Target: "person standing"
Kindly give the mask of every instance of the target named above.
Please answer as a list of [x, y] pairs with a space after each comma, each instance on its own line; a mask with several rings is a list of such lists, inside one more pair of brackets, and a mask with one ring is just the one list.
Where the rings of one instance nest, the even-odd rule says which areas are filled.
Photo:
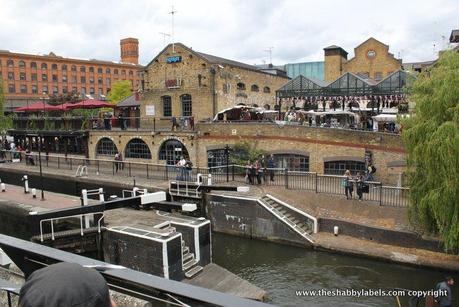
[[256, 169], [256, 162], [251, 163], [250, 161], [251, 165], [250, 166], [250, 182], [251, 184], [255, 184], [256, 172], [257, 174]]
[[119, 164], [119, 154], [118, 151], [115, 155], [114, 160], [115, 161], [114, 164], [115, 172], [118, 172]]
[[275, 163], [273, 155], [271, 154], [268, 160], [267, 165], [269, 173], [271, 183], [272, 182], [274, 181], [274, 173]]
[[247, 183], [252, 184], [253, 184], [252, 182], [251, 169], [251, 165], [250, 161], [247, 161], [247, 163], [245, 167], [245, 178]]
[[181, 156], [181, 158], [176, 165], [178, 168], [178, 170], [179, 174], [177, 179], [180, 180], [184, 180], [185, 175], [185, 171], [186, 161], [184, 157], [185, 156]]
[[267, 169], [267, 164], [266, 159], [264, 155], [262, 155], [260, 159], [260, 164], [259, 175], [263, 183], [266, 183]]
[[255, 168], [255, 175], [257, 179], [257, 184], [260, 185], [261, 183], [261, 171], [260, 173], [261, 166], [259, 160], [256, 160], [254, 164]]
[[362, 200], [363, 193], [364, 179], [361, 173], [359, 172], [358, 171], [356, 178], [356, 194], [357, 192], [359, 202], [363, 201]]
[[436, 297], [436, 301], [438, 302], [440, 307], [449, 307], [453, 306], [452, 303], [452, 293], [451, 288], [454, 284], [454, 279], [450, 276], [446, 276], [444, 280], [436, 285], [436, 290], [440, 290], [442, 293]]
[[188, 159], [186, 159], [185, 169], [186, 175], [185, 181], [186, 179], [186, 181], [190, 181], [191, 179], [193, 163]]
[[349, 170], [346, 170], [344, 174], [344, 178], [343, 181], [345, 190], [345, 194], [347, 199], [352, 199], [352, 195], [353, 189], [352, 185], [353, 183], [351, 174]]
[[124, 167], [123, 156], [121, 152], [118, 152], [119, 169], [120, 170], [124, 170]]

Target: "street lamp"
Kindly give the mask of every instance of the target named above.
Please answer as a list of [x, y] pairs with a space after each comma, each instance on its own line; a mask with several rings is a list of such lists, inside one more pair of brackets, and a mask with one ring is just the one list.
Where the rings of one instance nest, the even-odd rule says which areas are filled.
[[28, 135], [38, 138], [39, 138], [38, 150], [39, 156], [39, 168], [40, 176], [41, 194], [41, 201], [43, 201], [45, 200], [44, 195], [44, 189], [43, 178], [42, 169], [41, 154], [42, 140], [42, 136], [38, 134], [37, 134]]

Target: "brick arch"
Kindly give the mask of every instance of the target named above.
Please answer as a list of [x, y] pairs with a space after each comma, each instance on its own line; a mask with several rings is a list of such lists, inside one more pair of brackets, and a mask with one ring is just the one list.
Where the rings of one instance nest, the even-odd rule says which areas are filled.
[[[102, 156], [114, 156], [119, 150], [113, 138], [103, 136], [105, 137], [100, 137], [96, 144], [94, 151], [95, 151], [95, 157]], [[106, 146], [110, 146], [109, 140], [111, 142], [113, 146], [112, 150], [111, 151], [109, 147]]]
[[142, 137], [138, 136], [132, 136], [126, 143], [123, 150], [125, 159], [126, 158], [137, 159], [144, 159], [151, 160], [152, 158], [152, 152], [153, 152], [151, 147], [146, 140], [142, 139]]

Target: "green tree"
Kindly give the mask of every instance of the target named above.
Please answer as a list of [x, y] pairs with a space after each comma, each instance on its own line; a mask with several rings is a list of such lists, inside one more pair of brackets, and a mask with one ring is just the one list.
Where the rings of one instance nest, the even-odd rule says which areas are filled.
[[403, 121], [403, 128], [402, 135], [407, 151], [408, 178], [409, 182], [411, 203], [410, 210], [410, 221], [423, 232], [439, 234], [443, 241], [445, 249], [449, 251], [457, 251], [459, 247], [459, 85], [459, 53], [451, 52], [445, 52], [431, 70], [420, 75], [413, 85], [411, 98], [415, 104], [414, 114], [409, 118]]
[[127, 80], [122, 80], [114, 82], [110, 92], [107, 97], [108, 100], [113, 103], [117, 103], [122, 100], [132, 95], [131, 84], [131, 82]]
[[3, 81], [0, 75], [0, 134], [5, 134], [7, 129], [11, 129], [13, 125], [12, 118], [11, 116], [5, 116], [4, 109], [4, 100], [5, 102], [4, 93]]
[[235, 144], [231, 153], [230, 158], [231, 164], [233, 164], [245, 166], [248, 161], [254, 161], [259, 158], [263, 155], [266, 155], [266, 152], [257, 148], [257, 143], [251, 143], [248, 141], [243, 141]]

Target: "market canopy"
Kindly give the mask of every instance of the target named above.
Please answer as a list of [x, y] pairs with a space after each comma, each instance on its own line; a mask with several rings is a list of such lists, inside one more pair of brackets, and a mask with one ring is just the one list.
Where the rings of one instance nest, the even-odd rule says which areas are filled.
[[41, 102], [36, 102], [31, 104], [31, 105], [20, 107], [14, 109], [14, 112], [39, 112], [58, 111], [63, 109], [59, 106], [56, 106], [50, 105], [40, 101]]
[[67, 109], [87, 109], [106, 108], [112, 108], [117, 107], [113, 104], [103, 101], [91, 99], [87, 99], [89, 100], [84, 100], [77, 103], [71, 104], [67, 104]]

